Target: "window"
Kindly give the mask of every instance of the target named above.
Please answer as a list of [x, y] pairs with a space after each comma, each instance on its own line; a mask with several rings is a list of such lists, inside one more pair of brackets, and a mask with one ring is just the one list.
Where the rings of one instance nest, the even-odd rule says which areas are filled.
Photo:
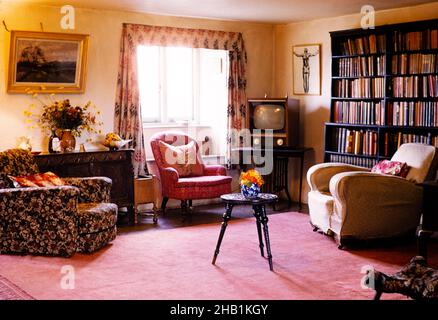
[[166, 124], [185, 123], [217, 126], [219, 122], [223, 128], [218, 130], [226, 131], [226, 109], [228, 97], [227, 81], [228, 67], [228, 51], [222, 50], [198, 49], [178, 47], [138, 46], [138, 65], [140, 97], [142, 109], [142, 116], [144, 124]]

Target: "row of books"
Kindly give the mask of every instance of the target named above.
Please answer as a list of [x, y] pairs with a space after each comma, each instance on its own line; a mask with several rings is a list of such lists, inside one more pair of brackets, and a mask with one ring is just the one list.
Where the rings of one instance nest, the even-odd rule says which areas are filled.
[[330, 154], [329, 157], [329, 162], [339, 162], [353, 165], [371, 168], [372, 167], [378, 162], [377, 159], [364, 158], [360, 157], [348, 156], [342, 155]]
[[430, 133], [426, 134], [428, 135], [411, 134], [399, 132], [387, 132], [384, 137], [384, 141], [385, 141], [383, 153], [385, 157], [392, 156], [402, 144], [407, 143], [419, 143], [423, 144], [432, 145], [438, 148], [438, 137], [433, 135]]
[[340, 43], [340, 55], [348, 55], [365, 54], [384, 53], [386, 50], [386, 37], [383, 35], [377, 35], [372, 34], [372, 35], [360, 37], [353, 39], [348, 39]]
[[388, 103], [387, 116], [390, 122], [389, 125], [404, 126], [422, 126], [431, 127], [438, 126], [438, 102], [426, 101], [420, 101], [414, 102], [398, 102]]
[[347, 128], [336, 128], [335, 138], [334, 145], [334, 149], [341, 153], [349, 153], [359, 155], [367, 155], [372, 156], [377, 155], [377, 132], [369, 130], [351, 130]]
[[334, 115], [333, 113], [334, 122], [339, 123], [359, 124], [372, 125], [385, 125], [385, 106], [384, 101], [376, 102], [354, 101], [335, 101], [333, 106], [334, 108]]
[[392, 74], [409, 74], [434, 73], [438, 73], [438, 64], [437, 62], [438, 54], [422, 54], [417, 53], [413, 54], [406, 54], [394, 55], [392, 58]]
[[384, 97], [385, 89], [385, 85], [384, 78], [360, 78], [355, 80], [344, 79], [336, 80], [334, 84], [334, 92], [335, 96], [340, 97], [363, 98], [379, 98]]
[[438, 76], [432, 75], [428, 76], [419, 76], [399, 77], [395, 77], [392, 79], [393, 91], [393, 97], [438, 97]]
[[438, 49], [438, 29], [427, 29], [427, 30], [411, 32], [403, 32], [395, 31], [394, 36], [394, 51], [414, 50]]
[[404, 134], [399, 134], [400, 138], [399, 139], [399, 144], [410, 143], [420, 143], [430, 145], [434, 145], [432, 146], [438, 147], [438, 138], [437, 136], [433, 136], [431, 135], [433, 134], [429, 133], [426, 135]]
[[349, 77], [372, 76], [383, 76], [385, 73], [385, 58], [382, 56], [369, 56], [366, 57], [342, 58], [338, 59], [338, 76], [343, 77]]

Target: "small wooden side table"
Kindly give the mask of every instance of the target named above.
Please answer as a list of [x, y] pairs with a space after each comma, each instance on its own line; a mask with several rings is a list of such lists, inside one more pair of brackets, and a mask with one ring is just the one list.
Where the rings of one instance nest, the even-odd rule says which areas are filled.
[[438, 181], [426, 181], [420, 184], [423, 188], [423, 196], [422, 217], [422, 221], [418, 233], [418, 253], [426, 259], [427, 259], [427, 246], [429, 238], [434, 232], [438, 232]]
[[258, 234], [260, 251], [262, 257], [264, 257], [264, 249], [261, 226], [263, 225], [263, 230], [268, 258], [270, 270], [273, 271], [272, 255], [271, 252], [268, 228], [268, 217], [267, 217], [265, 205], [274, 203], [278, 201], [278, 196], [266, 193], [260, 193], [257, 199], [248, 199], [239, 193], [222, 195], [221, 199], [225, 204], [226, 211], [223, 215], [223, 222], [221, 228], [212, 263], [214, 265], [218, 256], [225, 231], [230, 220], [233, 207], [237, 205], [251, 205], [253, 209], [253, 213], [256, 219], [256, 222]]
[[[288, 171], [290, 158], [300, 158], [299, 196], [298, 196], [299, 212], [302, 208], [302, 187], [304, 171], [304, 158], [306, 153], [312, 151], [314, 148], [304, 147], [275, 147], [272, 149], [263, 148], [262, 151], [266, 153], [271, 152], [273, 155], [273, 172], [265, 177], [265, 182], [262, 191], [269, 193], [279, 193], [284, 190], [287, 197], [289, 207], [292, 203], [292, 198], [289, 191], [289, 176]], [[246, 171], [248, 166], [246, 163], [251, 163], [248, 159], [244, 159], [245, 153], [252, 156], [255, 151], [261, 152], [259, 149], [251, 147], [241, 147], [239, 148], [232, 149], [232, 151], [239, 152], [240, 166], [243, 171]]]
[[143, 213], [138, 211], [138, 205], [143, 204], [153, 203], [153, 222], [157, 224], [158, 218], [158, 209], [159, 205], [158, 188], [158, 184], [156, 176], [152, 175], [151, 176], [138, 178], [134, 179], [134, 204], [135, 216], [134, 223], [137, 224], [138, 220], [138, 214]]

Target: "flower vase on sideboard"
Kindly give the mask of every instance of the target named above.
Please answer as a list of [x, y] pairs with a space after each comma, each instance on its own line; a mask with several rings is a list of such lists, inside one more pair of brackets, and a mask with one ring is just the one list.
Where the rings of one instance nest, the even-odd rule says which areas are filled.
[[76, 144], [76, 140], [71, 130], [65, 129], [62, 132], [61, 140], [60, 142], [61, 152], [67, 153], [76, 151], [75, 150]]

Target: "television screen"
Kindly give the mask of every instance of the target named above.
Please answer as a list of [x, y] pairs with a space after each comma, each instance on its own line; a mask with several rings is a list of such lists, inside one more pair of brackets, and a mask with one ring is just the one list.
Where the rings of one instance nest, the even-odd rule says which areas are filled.
[[264, 130], [269, 129], [276, 130], [280, 130], [284, 128], [285, 116], [285, 111], [284, 106], [279, 105], [267, 104], [262, 104], [255, 107], [254, 110], [253, 120], [255, 129], [260, 129]]

